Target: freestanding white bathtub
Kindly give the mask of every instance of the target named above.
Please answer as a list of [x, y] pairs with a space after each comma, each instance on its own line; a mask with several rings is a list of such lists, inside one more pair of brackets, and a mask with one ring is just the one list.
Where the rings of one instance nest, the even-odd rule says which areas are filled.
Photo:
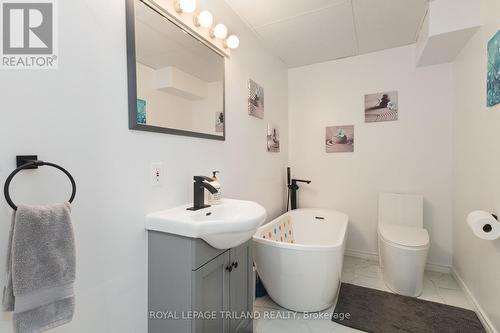
[[319, 311], [329, 308], [336, 302], [340, 283], [347, 232], [348, 218], [346, 214], [334, 210], [314, 209], [298, 209], [286, 213], [267, 224], [259, 228], [253, 237], [254, 245], [254, 258], [258, 273], [270, 297], [278, 304], [287, 309], [302, 312], [312, 312]]

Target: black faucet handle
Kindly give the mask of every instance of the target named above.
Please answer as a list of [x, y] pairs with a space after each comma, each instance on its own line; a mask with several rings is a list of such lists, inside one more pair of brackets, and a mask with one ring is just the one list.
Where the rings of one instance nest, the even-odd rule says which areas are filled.
[[194, 181], [197, 182], [201, 182], [205, 181], [210, 182], [212, 181], [212, 178], [204, 176], [194, 176]]

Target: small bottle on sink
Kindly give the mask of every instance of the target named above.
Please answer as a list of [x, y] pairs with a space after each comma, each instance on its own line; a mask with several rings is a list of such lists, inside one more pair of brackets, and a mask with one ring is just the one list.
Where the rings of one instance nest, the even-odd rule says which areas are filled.
[[210, 183], [216, 190], [217, 188], [217, 192], [213, 194], [211, 193], [209, 194], [209, 198], [208, 203], [211, 205], [216, 205], [221, 203], [222, 202], [221, 197], [221, 186], [217, 178], [217, 174], [221, 172], [218, 171], [213, 171], [212, 181]]

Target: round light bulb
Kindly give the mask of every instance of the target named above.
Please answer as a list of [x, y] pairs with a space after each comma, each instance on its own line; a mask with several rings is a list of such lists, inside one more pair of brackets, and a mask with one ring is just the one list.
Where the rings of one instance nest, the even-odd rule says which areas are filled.
[[228, 32], [227, 27], [223, 24], [219, 23], [214, 27], [214, 31], [213, 32], [215, 37], [221, 39], [227, 38], [226, 37]]
[[231, 49], [234, 49], [238, 48], [239, 44], [239, 38], [235, 35], [231, 35], [227, 38], [226, 42], [227, 46]]
[[212, 26], [213, 22], [213, 17], [211, 13], [209, 11], [205, 10], [204, 9], [198, 16], [198, 21], [201, 27], [208, 28]]
[[191, 13], [195, 11], [196, 7], [196, 0], [179, 0], [179, 4], [181, 11], [187, 13]]

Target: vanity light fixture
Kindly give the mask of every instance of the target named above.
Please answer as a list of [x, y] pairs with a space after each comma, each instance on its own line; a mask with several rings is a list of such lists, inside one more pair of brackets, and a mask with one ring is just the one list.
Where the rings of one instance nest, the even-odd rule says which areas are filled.
[[238, 48], [239, 44], [239, 39], [235, 34], [231, 35], [223, 42], [224, 46], [231, 49], [235, 49]]
[[187, 13], [193, 13], [193, 22], [194, 26], [199, 27], [206, 28], [210, 28], [209, 33], [209, 37], [220, 39], [223, 47], [227, 49], [235, 49], [239, 47], [239, 39], [235, 34], [228, 36], [228, 28], [222, 23], [213, 24], [214, 18], [212, 14], [208, 10], [196, 11], [196, 0], [174, 0], [174, 8], [178, 14]]
[[196, 0], [175, 0], [174, 4], [175, 10], [179, 13], [191, 13], [195, 11], [196, 7]]
[[228, 31], [227, 27], [223, 24], [221, 23], [219, 23], [212, 28], [210, 32], [210, 36], [213, 38], [224, 39], [227, 37]]
[[212, 26], [213, 22], [213, 18], [212, 14], [209, 11], [205, 10], [203, 11], [202, 11], [198, 14], [194, 16], [194, 22], [195, 26], [199, 27], [208, 28]]

